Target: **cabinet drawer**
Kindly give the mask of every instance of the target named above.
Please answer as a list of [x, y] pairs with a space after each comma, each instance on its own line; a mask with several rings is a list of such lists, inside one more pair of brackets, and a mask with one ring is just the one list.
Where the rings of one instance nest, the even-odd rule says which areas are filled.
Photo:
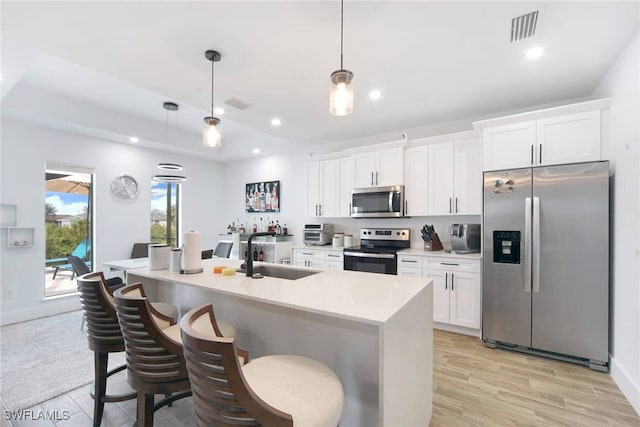
[[294, 249], [293, 253], [294, 259], [302, 259], [313, 260], [324, 261], [324, 251], [320, 250], [306, 249]]
[[457, 258], [444, 258], [426, 257], [424, 260], [423, 267], [425, 270], [429, 270], [433, 269], [454, 271], [475, 272], [480, 272], [480, 260], [469, 260]]
[[423, 256], [407, 255], [398, 255], [398, 269], [403, 268], [422, 268], [423, 262]]
[[325, 261], [328, 262], [338, 262], [342, 263], [343, 261], [343, 252], [341, 251], [326, 251], [324, 257]]

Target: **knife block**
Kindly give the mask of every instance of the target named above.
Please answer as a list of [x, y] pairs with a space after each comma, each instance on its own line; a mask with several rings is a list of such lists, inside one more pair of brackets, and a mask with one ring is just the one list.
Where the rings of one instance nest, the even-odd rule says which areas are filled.
[[424, 242], [424, 250], [427, 251], [436, 251], [443, 250], [443, 247], [441, 242], [437, 234], [438, 233], [433, 233], [431, 237], [432, 237], [431, 241]]

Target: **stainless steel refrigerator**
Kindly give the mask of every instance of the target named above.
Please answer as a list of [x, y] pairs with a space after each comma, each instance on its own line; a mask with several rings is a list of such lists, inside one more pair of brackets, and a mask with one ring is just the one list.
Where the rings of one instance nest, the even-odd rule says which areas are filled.
[[486, 346], [509, 348], [584, 364], [595, 370], [608, 371], [609, 295], [609, 163], [597, 162], [486, 172], [484, 178], [483, 312], [482, 335]]

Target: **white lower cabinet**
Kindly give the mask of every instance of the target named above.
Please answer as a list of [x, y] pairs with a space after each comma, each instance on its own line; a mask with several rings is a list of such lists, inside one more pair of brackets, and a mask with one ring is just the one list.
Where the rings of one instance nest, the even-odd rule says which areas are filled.
[[293, 251], [293, 265], [318, 269], [326, 269], [343, 270], [343, 255], [342, 250], [312, 249], [301, 248], [295, 248]]
[[406, 277], [421, 277], [433, 279], [433, 320], [438, 323], [453, 325], [476, 330], [480, 329], [481, 323], [481, 290], [480, 259], [449, 258], [428, 256], [402, 255], [398, 253], [398, 275]]

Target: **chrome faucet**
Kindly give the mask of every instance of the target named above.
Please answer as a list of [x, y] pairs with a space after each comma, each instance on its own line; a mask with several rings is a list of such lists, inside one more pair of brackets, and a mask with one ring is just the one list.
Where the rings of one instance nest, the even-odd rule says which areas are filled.
[[253, 238], [263, 236], [274, 236], [277, 234], [274, 232], [256, 232], [258, 233], [253, 233], [248, 237], [247, 242], [247, 254], [244, 265], [246, 269], [246, 277], [253, 277], [253, 269], [252, 246], [252, 242]]

